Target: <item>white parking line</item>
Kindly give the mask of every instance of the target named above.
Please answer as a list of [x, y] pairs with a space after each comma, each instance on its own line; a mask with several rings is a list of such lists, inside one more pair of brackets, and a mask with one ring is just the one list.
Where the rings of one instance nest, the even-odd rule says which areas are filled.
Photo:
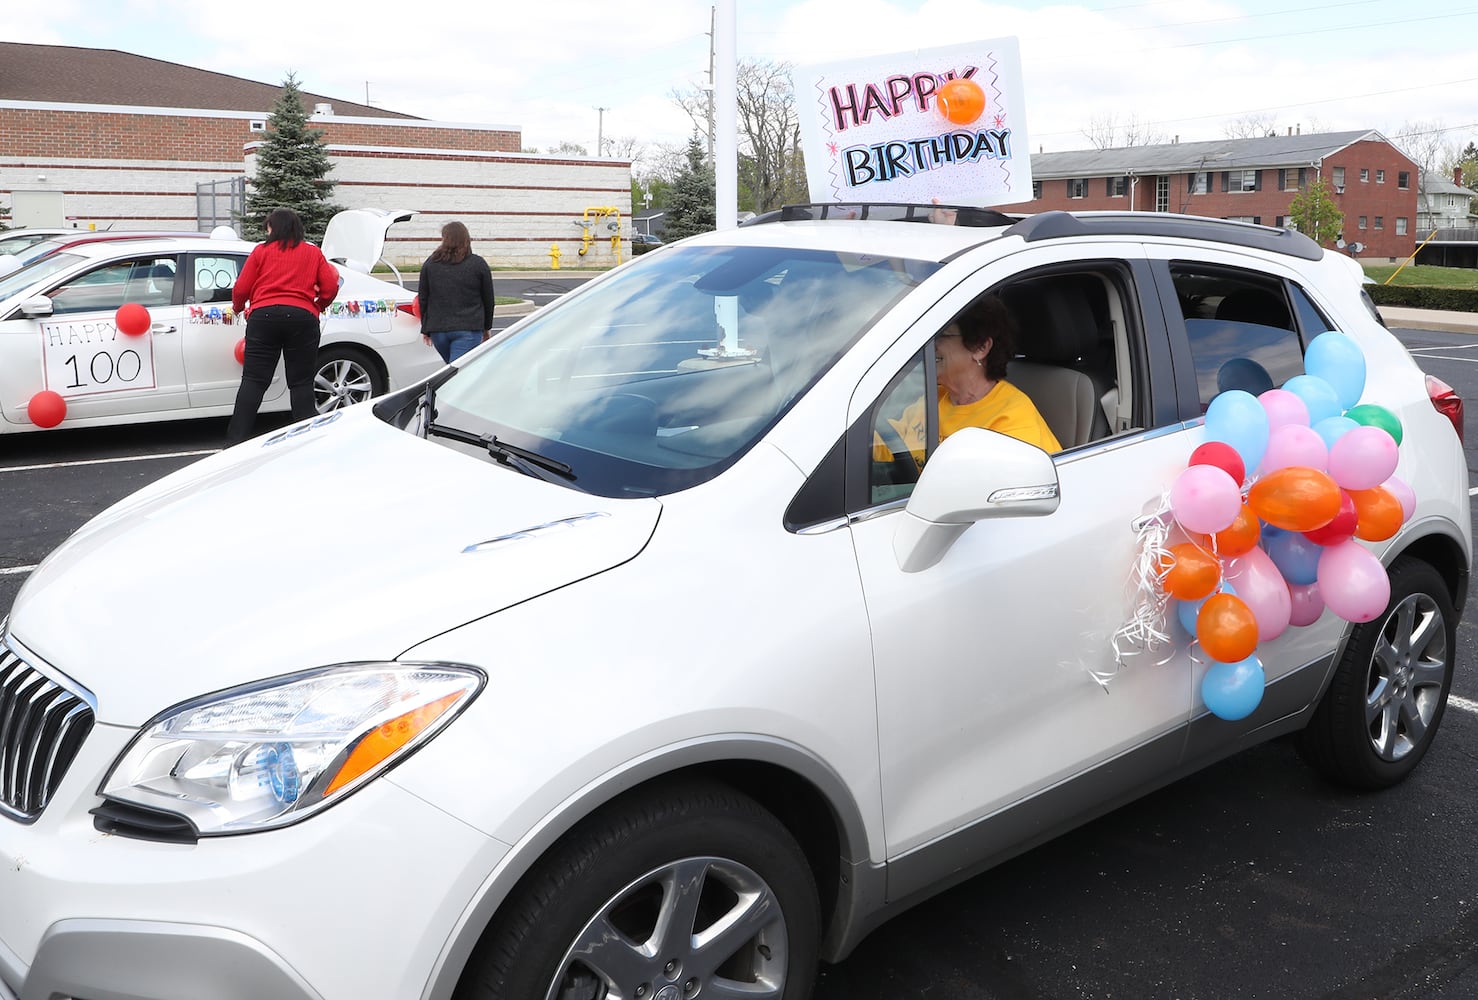
[[7, 575], [14, 575], [27, 574], [36, 569], [38, 564], [35, 565], [0, 568], [0, 576]]
[[1470, 700], [1449, 694], [1448, 700], [1447, 704], [1469, 713], [1478, 714], [1478, 703]]
[[1457, 362], [1472, 363], [1478, 363], [1478, 358], [1470, 356], [1464, 357], [1454, 357], [1446, 355], [1432, 354], [1421, 354], [1417, 355], [1424, 360], [1449, 360]]
[[1466, 345], [1453, 345], [1413, 348], [1409, 348], [1411, 353], [1416, 354], [1428, 351], [1439, 350], [1478, 350], [1478, 344], [1470, 344]]
[[215, 448], [191, 451], [128, 456], [112, 458], [5, 467], [0, 467], [0, 473], [19, 472], [139, 461], [203, 456], [216, 453], [223, 449]]

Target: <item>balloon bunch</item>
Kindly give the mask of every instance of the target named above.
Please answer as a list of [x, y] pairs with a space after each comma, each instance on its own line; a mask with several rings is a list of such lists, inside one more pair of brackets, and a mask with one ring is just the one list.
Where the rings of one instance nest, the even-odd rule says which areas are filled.
[[1255, 396], [1241, 388], [1223, 391], [1212, 399], [1205, 420], [1207, 442], [1196, 449], [1168, 493], [1170, 512], [1184, 537], [1161, 554], [1159, 582], [1166, 596], [1175, 599], [1177, 619], [1213, 662], [1201, 684], [1202, 699], [1213, 714], [1230, 721], [1248, 716], [1260, 703], [1265, 681], [1257, 644], [1318, 620], [1326, 609], [1351, 622], [1368, 622], [1383, 612], [1390, 598], [1390, 581], [1382, 562], [1360, 542], [1390, 539], [1415, 510], [1415, 494], [1395, 473], [1402, 430], [1398, 418], [1383, 406], [1357, 403], [1365, 386], [1365, 356], [1350, 338], [1328, 331], [1311, 341], [1305, 357], [1305, 373]]

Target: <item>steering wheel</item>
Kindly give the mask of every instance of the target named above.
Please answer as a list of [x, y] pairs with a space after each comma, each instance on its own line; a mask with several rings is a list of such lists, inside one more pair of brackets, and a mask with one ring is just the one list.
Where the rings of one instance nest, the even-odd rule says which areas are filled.
[[921, 469], [913, 453], [904, 442], [896, 430], [885, 417], [876, 424], [875, 429], [882, 441], [892, 454], [891, 465], [898, 481], [904, 483], [916, 483], [921, 476]]

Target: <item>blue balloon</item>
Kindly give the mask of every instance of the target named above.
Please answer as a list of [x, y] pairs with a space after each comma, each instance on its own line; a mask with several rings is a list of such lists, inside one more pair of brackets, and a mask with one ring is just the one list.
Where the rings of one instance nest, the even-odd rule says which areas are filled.
[[1275, 537], [1264, 540], [1264, 546], [1270, 558], [1288, 584], [1304, 585], [1317, 582], [1317, 563], [1324, 548], [1299, 532], [1284, 532]]
[[[1202, 606], [1209, 597], [1214, 595], [1209, 595], [1205, 598], [1192, 601], [1179, 600], [1175, 601], [1178, 620], [1188, 634], [1194, 637], [1197, 633], [1196, 629], [1197, 617]], [[1224, 580], [1213, 593], [1223, 593], [1236, 595], [1236, 591], [1232, 584]]]
[[1330, 331], [1320, 334], [1311, 341], [1305, 354], [1304, 364], [1306, 373], [1325, 379], [1335, 390], [1341, 412], [1357, 404], [1363, 392], [1366, 379], [1366, 364], [1363, 352], [1352, 339], [1340, 333]]
[[1201, 695], [1208, 710], [1217, 717], [1230, 722], [1248, 717], [1262, 701], [1266, 680], [1263, 666], [1255, 654], [1235, 663], [1214, 663], [1202, 680]]
[[1309, 413], [1310, 426], [1322, 420], [1341, 415], [1344, 408], [1340, 403], [1335, 389], [1328, 381], [1316, 375], [1304, 374], [1288, 379], [1282, 388], [1295, 394], [1305, 403]]
[[1335, 442], [1347, 432], [1361, 425], [1351, 418], [1341, 415], [1327, 417], [1313, 424], [1313, 428], [1321, 437], [1328, 448], [1332, 448]]
[[1251, 476], [1261, 461], [1267, 446], [1270, 428], [1267, 412], [1255, 396], [1244, 390], [1234, 389], [1220, 393], [1211, 400], [1205, 416], [1206, 440], [1224, 442], [1236, 450], [1243, 460], [1247, 475]]
[[1273, 378], [1262, 365], [1248, 358], [1238, 357], [1229, 360], [1221, 365], [1217, 372], [1217, 388], [1219, 393], [1237, 388], [1256, 396], [1274, 387]]

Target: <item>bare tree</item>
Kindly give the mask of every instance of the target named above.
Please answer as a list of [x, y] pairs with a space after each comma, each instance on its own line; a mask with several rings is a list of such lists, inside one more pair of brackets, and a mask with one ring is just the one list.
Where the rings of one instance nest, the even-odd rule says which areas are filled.
[[1167, 135], [1151, 123], [1132, 114], [1121, 123], [1115, 112], [1093, 114], [1088, 128], [1083, 130], [1083, 134], [1095, 148], [1100, 149], [1141, 146], [1161, 144], [1167, 141]]
[[1406, 121], [1393, 135], [1389, 135], [1390, 140], [1416, 163], [1419, 169], [1423, 188], [1428, 177], [1434, 177], [1438, 172], [1443, 170], [1446, 163], [1456, 158], [1458, 152], [1447, 140], [1447, 130], [1440, 119], [1426, 121]]
[[1226, 137], [1234, 139], [1249, 138], [1261, 138], [1278, 134], [1276, 116], [1270, 112], [1247, 114], [1223, 123], [1223, 130]]

